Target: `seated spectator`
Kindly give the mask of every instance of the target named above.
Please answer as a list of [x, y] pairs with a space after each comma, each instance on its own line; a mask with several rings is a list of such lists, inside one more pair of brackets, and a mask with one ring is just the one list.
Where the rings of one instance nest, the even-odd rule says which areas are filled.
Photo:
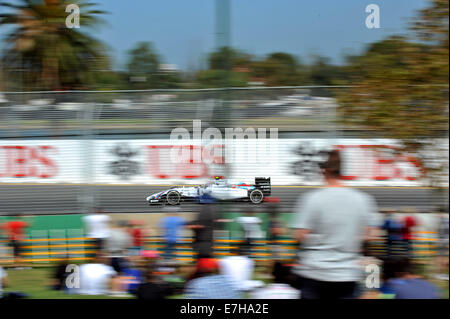
[[6, 288], [8, 284], [7, 275], [6, 271], [0, 266], [0, 299], [4, 298], [3, 297], [3, 289], [5, 286]]
[[395, 258], [386, 260], [383, 267], [384, 284], [380, 289], [383, 296], [390, 295], [396, 299], [438, 299], [439, 297], [438, 289], [436, 287], [419, 276], [412, 273], [411, 264], [409, 259], [405, 257], [406, 258]]
[[166, 298], [170, 293], [170, 287], [165, 283], [160, 280], [154, 275], [154, 271], [153, 267], [149, 266], [145, 272], [144, 278], [144, 282], [138, 285], [135, 291], [135, 296], [136, 294], [137, 299], [152, 300], [158, 300]]
[[129, 296], [126, 291], [127, 285], [125, 282], [127, 278], [124, 275], [124, 271], [129, 268], [129, 262], [126, 257], [128, 250], [132, 245], [132, 239], [127, 230], [128, 225], [127, 221], [112, 221], [109, 234], [104, 244], [105, 252], [109, 254], [110, 263], [115, 273], [114, 277], [111, 282], [112, 283], [110, 295], [121, 297], [125, 297]]
[[158, 251], [154, 250], [142, 250], [140, 253], [139, 257], [137, 260], [138, 267], [145, 273], [146, 270], [148, 266], [153, 266], [159, 262], [160, 260], [160, 254]]
[[437, 272], [435, 276], [436, 279], [449, 281], [449, 276], [448, 272], [449, 260], [448, 250], [449, 244], [449, 225], [448, 212], [447, 215], [442, 215], [439, 217], [438, 232], [437, 252], [436, 257], [436, 263], [435, 263]]
[[80, 267], [80, 287], [79, 291], [81, 294], [94, 295], [99, 295], [106, 294], [110, 291], [113, 286], [113, 277], [117, 274], [112, 267], [106, 264], [106, 258], [102, 254], [98, 254], [91, 263], [85, 264]]
[[253, 276], [254, 268], [254, 261], [245, 254], [246, 249], [241, 246], [235, 251], [234, 255], [226, 257], [220, 260], [219, 261], [220, 273], [224, 275], [228, 276], [233, 279], [234, 282], [238, 283], [238, 289], [242, 291], [248, 291], [260, 287], [264, 285], [261, 281], [252, 280]]
[[185, 296], [189, 299], [238, 299], [242, 296], [233, 281], [230, 277], [218, 274], [218, 265], [215, 259], [209, 258], [198, 259], [197, 266], [196, 278], [189, 281], [185, 288]]
[[251, 299], [300, 299], [300, 291], [292, 287], [287, 283], [289, 279], [290, 271], [288, 267], [283, 266], [283, 264], [279, 262], [276, 262], [272, 274], [274, 278], [274, 283], [268, 284], [266, 287], [259, 289], [252, 293]]
[[124, 269], [120, 278], [121, 286], [121, 291], [130, 293], [131, 294], [135, 294], [137, 288], [138, 288], [139, 284], [141, 284], [143, 279], [143, 273], [139, 268], [139, 262], [136, 261], [135, 263], [131, 262], [128, 263], [129, 265], [130, 266]]
[[29, 297], [28, 295], [20, 292], [9, 292], [5, 293], [3, 290], [4, 288], [9, 286], [9, 284], [7, 276], [7, 272], [0, 266], [0, 300], [10, 300], [21, 299]]

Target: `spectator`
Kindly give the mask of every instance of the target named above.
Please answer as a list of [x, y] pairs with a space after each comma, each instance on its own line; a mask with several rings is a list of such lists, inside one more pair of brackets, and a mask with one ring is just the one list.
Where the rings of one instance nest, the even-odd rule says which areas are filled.
[[449, 281], [448, 269], [449, 259], [448, 253], [449, 249], [449, 223], [448, 214], [439, 216], [438, 235], [438, 245], [437, 258], [436, 262], [437, 270], [436, 279]]
[[364, 239], [369, 239], [371, 235], [370, 226], [372, 216], [376, 214], [376, 203], [371, 196], [358, 190], [345, 187], [340, 183], [340, 156], [339, 151], [335, 150], [329, 153], [327, 161], [321, 166], [327, 186], [307, 193], [299, 199], [295, 220], [293, 226], [296, 230], [295, 234], [302, 247], [299, 253], [299, 265], [295, 270], [301, 281], [302, 298], [309, 299], [333, 299], [356, 298], [357, 284], [361, 279], [361, 274], [358, 263], [362, 256], [361, 252]]
[[112, 226], [109, 232], [109, 236], [105, 242], [105, 249], [111, 259], [111, 265], [115, 271], [120, 275], [124, 269], [127, 268], [126, 253], [128, 249], [132, 244], [132, 238], [126, 230], [127, 226], [128, 225], [126, 221], [117, 221], [112, 223], [111, 222]]
[[120, 279], [120, 291], [124, 293], [135, 294], [138, 287], [142, 282], [143, 278], [143, 274], [141, 270], [136, 267], [131, 263], [129, 263], [129, 267], [125, 268], [122, 272]]
[[93, 295], [103, 295], [108, 293], [114, 286], [114, 282], [113, 277], [117, 274], [112, 267], [106, 264], [106, 258], [101, 254], [97, 254], [92, 263], [85, 264], [80, 267], [80, 288], [79, 292], [82, 294]]
[[255, 291], [251, 296], [251, 299], [300, 299], [300, 291], [294, 288], [287, 284], [290, 273], [290, 269], [279, 262], [276, 262], [274, 266], [272, 274], [274, 278], [274, 283], [269, 284], [265, 287]]
[[240, 224], [244, 232], [244, 246], [251, 251], [252, 248], [256, 240], [264, 238], [260, 226], [262, 222], [260, 218], [256, 216], [254, 211], [248, 211], [246, 216], [241, 216], [236, 218], [236, 222]]
[[390, 294], [395, 296], [395, 299], [439, 299], [439, 294], [436, 287], [419, 276], [413, 274], [411, 264], [409, 258], [405, 257], [399, 257], [386, 260], [383, 267], [383, 273], [385, 282], [383, 286], [380, 290], [385, 295]]
[[218, 274], [218, 266], [215, 259], [207, 258], [203, 259], [199, 259], [197, 265], [197, 278], [190, 280], [185, 287], [185, 294], [187, 299], [237, 299], [241, 298], [241, 295], [230, 277]]
[[170, 290], [167, 284], [158, 279], [154, 274], [153, 266], [148, 266], [145, 271], [144, 279], [143, 283], [139, 284], [135, 292], [137, 299], [152, 300], [160, 300], [166, 298], [169, 294]]
[[255, 288], [262, 287], [263, 283], [260, 281], [252, 280], [254, 271], [254, 262], [252, 259], [245, 255], [245, 251], [242, 249], [237, 249], [234, 256], [228, 256], [218, 261], [221, 274], [233, 279], [236, 284], [238, 289], [242, 291], [249, 291]]
[[269, 215], [268, 232], [268, 238], [267, 238], [271, 248], [272, 258], [274, 259], [278, 259], [280, 255], [279, 254], [279, 248], [278, 241], [283, 232], [283, 229], [279, 214], [279, 208], [278, 206], [280, 202], [280, 198], [267, 198], [265, 202], [268, 202], [267, 207], [267, 211]]
[[13, 218], [13, 220], [5, 223], [2, 226], [7, 235], [9, 245], [13, 250], [14, 265], [18, 266], [21, 261], [22, 251], [22, 242], [25, 238], [25, 229], [32, 225], [22, 220], [22, 215], [16, 214]]
[[214, 232], [214, 228], [216, 216], [216, 212], [217, 206], [212, 204], [210, 205], [202, 205], [198, 214], [196, 220], [193, 221], [187, 224], [187, 228], [188, 228], [194, 231], [194, 238], [193, 249], [197, 254], [197, 258], [211, 258], [213, 253]]
[[171, 211], [167, 216], [162, 219], [160, 226], [164, 232], [164, 239], [166, 247], [166, 254], [165, 256], [168, 260], [176, 258], [175, 252], [177, 241], [178, 243], [179, 235], [180, 231], [186, 223], [186, 221], [175, 212]]
[[402, 237], [405, 253], [407, 257], [411, 257], [410, 255], [412, 250], [412, 246], [411, 243], [413, 239], [413, 228], [418, 225], [417, 224], [415, 217], [412, 215], [408, 215], [404, 217], [403, 222]]
[[386, 254], [387, 252], [386, 258], [391, 258], [394, 254], [395, 248], [399, 248], [401, 242], [403, 238], [403, 223], [399, 221], [395, 218], [393, 210], [385, 210], [386, 217], [383, 226], [382, 224], [382, 228], [386, 233]]
[[104, 213], [102, 209], [98, 208], [95, 212], [83, 217], [82, 219], [84, 223], [85, 227], [86, 234], [88, 238], [93, 239], [95, 246], [96, 251], [98, 252], [103, 249], [104, 242], [109, 235], [109, 229], [110, 217]]
[[54, 290], [64, 290], [67, 288], [66, 281], [67, 277], [69, 273], [67, 271], [68, 262], [68, 258], [66, 255], [65, 258], [64, 256], [56, 267], [54, 274], [52, 278], [51, 288]]
[[3, 300], [12, 300], [28, 298], [29, 296], [26, 294], [19, 292], [4, 292], [4, 288], [8, 287], [9, 283], [7, 273], [0, 265], [0, 301]]
[[133, 255], [139, 256], [141, 251], [144, 247], [144, 243], [146, 234], [142, 226], [145, 223], [142, 221], [134, 221], [130, 223], [131, 226], [129, 231], [132, 238], [133, 243], [132, 248]]
[[160, 256], [159, 252], [155, 250], [154, 251], [150, 250], [144, 250], [142, 251], [141, 251], [139, 260], [140, 268], [146, 269], [147, 266], [152, 265], [157, 261]]
[[3, 294], [3, 289], [8, 286], [8, 282], [7, 275], [6, 271], [0, 266], [0, 300], [4, 297]]

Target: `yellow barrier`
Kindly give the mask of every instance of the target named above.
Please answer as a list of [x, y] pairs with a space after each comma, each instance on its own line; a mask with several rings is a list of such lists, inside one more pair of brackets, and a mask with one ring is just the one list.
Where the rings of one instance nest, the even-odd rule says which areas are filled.
[[[22, 255], [28, 257], [39, 257], [37, 258], [21, 258], [25, 262], [48, 262], [65, 260], [65, 258], [58, 258], [52, 256], [67, 255], [69, 260], [78, 261], [93, 259], [85, 254], [94, 254], [96, 252], [92, 249], [96, 245], [85, 241], [90, 241], [90, 239], [85, 237], [73, 237], [71, 238], [42, 238], [26, 239], [22, 242], [29, 244], [22, 247], [25, 249], [33, 250], [38, 249], [47, 249], [47, 251], [39, 251], [23, 252]], [[438, 239], [434, 236], [437, 232], [429, 231], [417, 231], [414, 235], [412, 247], [415, 248], [414, 254], [421, 257], [428, 256], [432, 256], [437, 254], [436, 248]], [[228, 256], [233, 254], [229, 251], [239, 248], [235, 245], [244, 242], [240, 239], [215, 239], [213, 249], [216, 250], [229, 250], [227, 251], [215, 251], [213, 255], [220, 256]], [[281, 247], [286, 252], [281, 252], [277, 255], [291, 258], [295, 257], [295, 250], [298, 249], [296, 241], [291, 239], [282, 239], [272, 242], [263, 239], [254, 242], [261, 245], [277, 243], [278, 244], [285, 244]], [[192, 248], [189, 244], [193, 242], [193, 238], [184, 238], [180, 240], [181, 244], [176, 246], [176, 248], [184, 251], [175, 252], [178, 261], [191, 261], [195, 258], [187, 258], [187, 256], [193, 256]], [[254, 246], [252, 256], [256, 257], [257, 261], [259, 256], [265, 259], [271, 256], [268, 246]], [[145, 243], [145, 249], [164, 249], [165, 245], [161, 243], [161, 238], [146, 238]], [[384, 245], [380, 243], [372, 246], [381, 252], [384, 248]], [[7, 258], [0, 261], [8, 263], [12, 262], [11, 258]], [[50, 251], [58, 249], [68, 249], [63, 251]], [[41, 256], [49, 256], [46, 258], [38, 258]], [[83, 255], [75, 257], [70, 255]], [[0, 242], [6, 242], [8, 241], [2, 240]], [[67, 243], [57, 243], [63, 241]], [[72, 243], [78, 241], [81, 243]], [[91, 248], [86, 250], [82, 248]], [[37, 245], [32, 244], [37, 243]]]

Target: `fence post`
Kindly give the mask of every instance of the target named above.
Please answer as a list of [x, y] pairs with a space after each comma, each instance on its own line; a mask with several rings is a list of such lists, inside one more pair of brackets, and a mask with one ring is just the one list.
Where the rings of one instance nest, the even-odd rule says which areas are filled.
[[93, 126], [92, 128], [93, 110], [96, 104], [87, 103], [84, 110], [83, 127], [83, 148], [84, 177], [84, 184], [82, 187], [82, 213], [86, 213], [92, 211], [95, 205], [95, 197], [94, 190], [92, 185], [93, 171], [93, 152], [92, 148], [93, 138]]

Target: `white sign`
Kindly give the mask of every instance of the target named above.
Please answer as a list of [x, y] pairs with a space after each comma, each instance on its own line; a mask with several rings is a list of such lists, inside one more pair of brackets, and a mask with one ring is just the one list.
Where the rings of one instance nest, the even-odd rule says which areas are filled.
[[[332, 149], [340, 149], [342, 156], [342, 177], [349, 186], [427, 186], [424, 176], [424, 167], [414, 154], [404, 154], [398, 151], [399, 144], [396, 140], [380, 139], [367, 140], [363, 139], [280, 139], [270, 142], [269, 148], [266, 140], [235, 140], [231, 142], [203, 145], [197, 140], [182, 141], [138, 139], [136, 140], [98, 140], [90, 142], [85, 140], [28, 140], [0, 141], [0, 183], [81, 183], [114, 184], [196, 184], [205, 182], [214, 176], [225, 176], [229, 171], [229, 178], [234, 181], [251, 182], [258, 176], [270, 176], [273, 185], [318, 185], [322, 183], [319, 163], [325, 159], [326, 151]], [[440, 153], [434, 148], [427, 151], [426, 155], [435, 167], [443, 165], [447, 167], [444, 171], [440, 171], [441, 184], [448, 185], [448, 141], [444, 139], [435, 142], [442, 149]], [[254, 149], [258, 149], [258, 158], [266, 158], [266, 161], [253, 161], [248, 154], [249, 150]], [[226, 163], [225, 157], [230, 149], [236, 158], [230, 163]], [[173, 156], [177, 154], [184, 154], [183, 161], [174, 161]], [[195, 155], [202, 153], [202, 161], [195, 161]]]

